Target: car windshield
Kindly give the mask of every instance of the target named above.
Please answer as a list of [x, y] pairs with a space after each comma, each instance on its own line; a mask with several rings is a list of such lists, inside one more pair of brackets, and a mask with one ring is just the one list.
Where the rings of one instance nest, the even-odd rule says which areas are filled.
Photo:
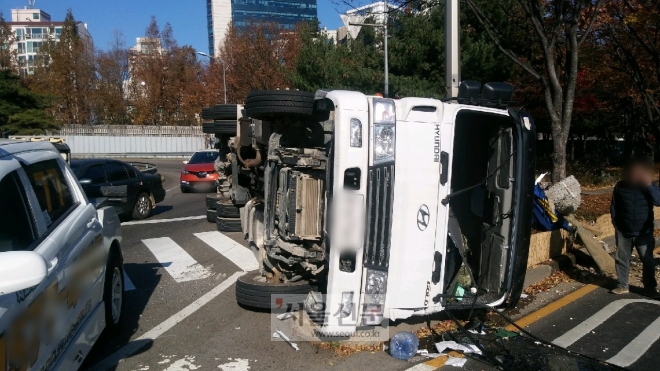
[[218, 157], [219, 156], [219, 152], [215, 151], [206, 151], [202, 152], [196, 152], [190, 159], [188, 163], [192, 164], [213, 163]]

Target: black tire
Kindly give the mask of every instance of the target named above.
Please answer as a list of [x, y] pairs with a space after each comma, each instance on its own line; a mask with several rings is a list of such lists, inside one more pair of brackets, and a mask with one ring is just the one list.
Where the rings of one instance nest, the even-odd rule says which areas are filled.
[[206, 196], [206, 205], [207, 209], [215, 210], [217, 206], [217, 202], [222, 200], [226, 198], [220, 196], [222, 195], [215, 193], [217, 194], [211, 194]]
[[253, 91], [248, 94], [246, 101], [245, 108], [247, 116], [257, 119], [266, 119], [279, 116], [302, 116], [311, 117], [314, 113], [314, 93], [301, 91], [277, 90], [279, 91]]
[[258, 273], [253, 272], [239, 277], [236, 283], [236, 299], [238, 304], [248, 307], [261, 308], [272, 308], [275, 304], [272, 298], [273, 295], [284, 300], [286, 304], [292, 303], [293, 304], [302, 303], [307, 295], [311, 291], [316, 291], [317, 287], [306, 281], [301, 281], [290, 283], [286, 283], [274, 284], [265, 282], [265, 278]]
[[213, 120], [213, 108], [211, 107], [207, 107], [209, 108], [202, 108], [201, 117], [204, 120]]
[[[106, 326], [105, 330], [108, 334], [113, 335], [117, 334], [121, 329], [124, 310], [124, 286], [123, 263], [119, 254], [111, 250], [108, 260], [106, 270], [105, 277], [103, 298], [105, 307]], [[119, 287], [115, 287], [118, 283]]]
[[152, 207], [151, 198], [147, 192], [143, 192], [138, 195], [135, 203], [132, 214], [132, 218], [135, 220], [142, 220], [147, 218], [150, 214]]
[[217, 105], [213, 106], [213, 120], [237, 120], [237, 106], [228, 104]]
[[240, 218], [240, 210], [228, 199], [224, 199], [217, 202], [216, 205], [217, 217], [222, 218]]
[[202, 125], [203, 133], [210, 134], [226, 134], [231, 136], [235, 136], [237, 132], [237, 121], [235, 120], [232, 121], [228, 120], [217, 120], [211, 123], [203, 123]]
[[207, 209], [207, 221], [211, 223], [216, 223], [216, 210], [212, 209]]
[[221, 232], [242, 232], [241, 220], [234, 218], [228, 218], [216, 217], [217, 230]]
[[180, 187], [181, 193], [186, 193], [190, 192], [190, 190], [186, 188], [182, 187]]

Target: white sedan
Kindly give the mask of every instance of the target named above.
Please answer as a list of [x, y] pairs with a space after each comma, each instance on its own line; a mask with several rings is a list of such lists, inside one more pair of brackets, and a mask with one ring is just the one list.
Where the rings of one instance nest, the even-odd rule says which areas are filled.
[[0, 140], [0, 371], [13, 370], [76, 370], [103, 330], [118, 331], [122, 317], [123, 291], [123, 258], [120, 245], [121, 240], [120, 221], [112, 208], [97, 209], [87, 198], [71, 170], [51, 143]]

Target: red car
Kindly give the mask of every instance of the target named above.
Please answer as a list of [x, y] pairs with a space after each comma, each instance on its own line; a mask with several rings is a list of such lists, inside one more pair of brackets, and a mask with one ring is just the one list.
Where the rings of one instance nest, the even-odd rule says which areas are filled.
[[218, 175], [215, 170], [214, 165], [215, 160], [218, 158], [219, 154], [218, 150], [201, 150], [194, 153], [188, 161], [184, 161], [184, 167], [181, 172], [180, 179], [180, 188], [183, 193], [189, 192], [193, 190], [203, 190], [207, 191], [215, 188]]

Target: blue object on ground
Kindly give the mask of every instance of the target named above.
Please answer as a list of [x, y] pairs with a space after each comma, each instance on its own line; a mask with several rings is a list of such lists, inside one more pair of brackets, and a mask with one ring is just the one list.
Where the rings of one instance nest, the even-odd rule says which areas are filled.
[[549, 231], [562, 228], [570, 232], [573, 230], [571, 228], [561, 215], [555, 214], [542, 188], [536, 183], [534, 190], [534, 198], [535, 200], [533, 210], [533, 224], [538, 228], [545, 231]]
[[414, 356], [417, 352], [419, 345], [419, 341], [416, 335], [410, 332], [397, 332], [390, 340], [390, 354], [395, 358], [403, 360], [408, 360]]

